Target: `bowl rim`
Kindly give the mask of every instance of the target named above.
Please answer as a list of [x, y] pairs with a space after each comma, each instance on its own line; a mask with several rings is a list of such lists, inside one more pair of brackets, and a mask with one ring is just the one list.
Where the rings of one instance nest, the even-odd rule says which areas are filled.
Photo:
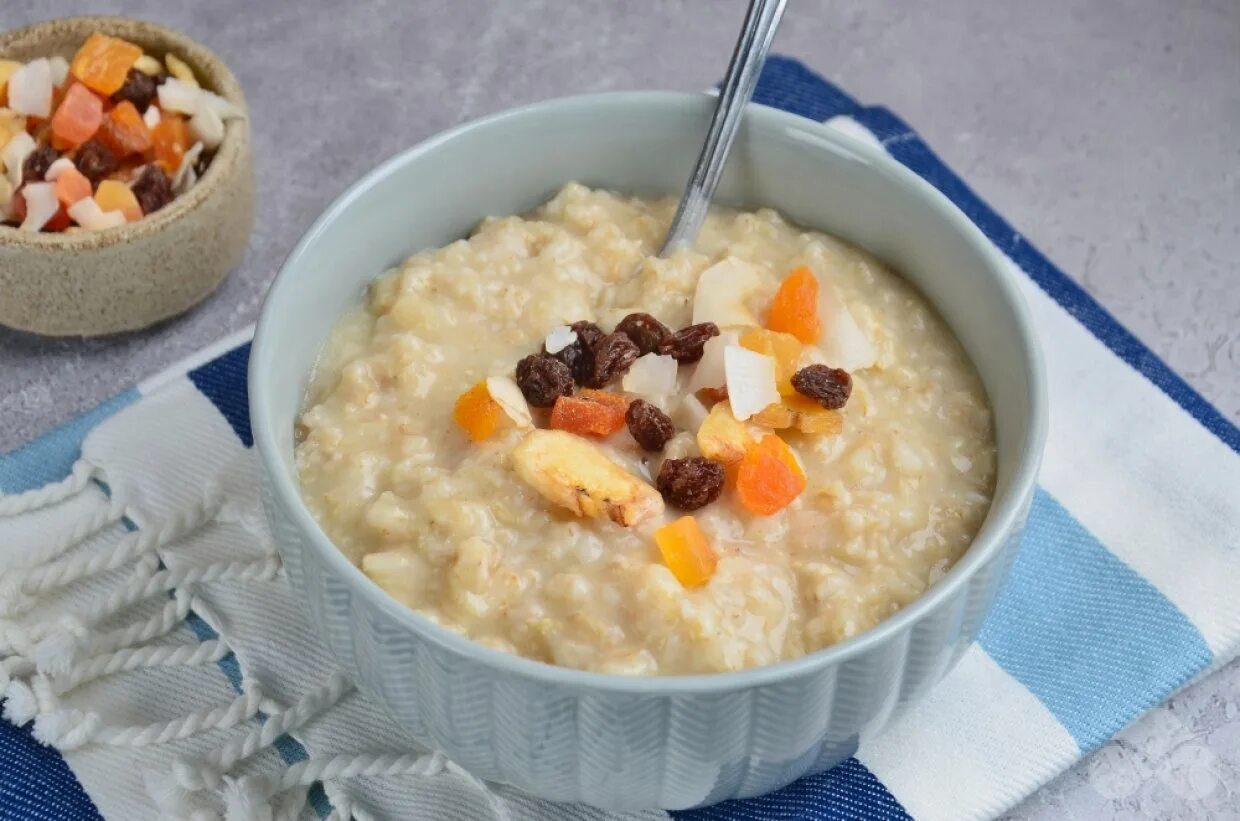
[[732, 692], [792, 680], [858, 656], [893, 639], [963, 589], [973, 575], [998, 553], [1007, 536], [1016, 529], [1034, 490], [1047, 432], [1048, 414], [1045, 366], [1029, 310], [1003, 255], [953, 202], [922, 178], [871, 143], [796, 114], [753, 103], [745, 118], [762, 126], [808, 132], [814, 139], [862, 156], [877, 173], [892, 176], [926, 207], [943, 211], [963, 237], [979, 251], [1016, 321], [1013, 331], [1022, 342], [1030, 399], [1030, 416], [1007, 493], [993, 501], [977, 537], [952, 569], [918, 598], [877, 625], [849, 639], [794, 659], [739, 671], [682, 675], [633, 676], [567, 668], [489, 648], [435, 623], [395, 600], [345, 557], [313, 519], [278, 451], [278, 435], [264, 410], [269, 404], [265, 364], [272, 326], [281, 320], [277, 313], [285, 292], [294, 290], [297, 265], [332, 223], [375, 185], [406, 164], [474, 130], [493, 128], [510, 121], [566, 110], [640, 106], [680, 109], [690, 105], [709, 110], [714, 98], [706, 93], [663, 91], [618, 91], [553, 98], [492, 114], [445, 130], [388, 158], [353, 183], [324, 210], [291, 251], [266, 294], [253, 340], [248, 373], [252, 435], [274, 498], [303, 536], [303, 544], [320, 553], [330, 571], [343, 578], [353, 593], [364, 596], [418, 636], [467, 659], [528, 680], [574, 689], [616, 693], [674, 695]]
[[17, 227], [0, 224], [0, 243], [42, 252], [77, 251], [131, 242], [159, 231], [195, 210], [231, 178], [225, 171], [240, 159], [247, 143], [249, 112], [241, 86], [227, 64], [209, 48], [184, 33], [147, 20], [114, 15], [82, 15], [46, 19], [0, 34], [0, 57], [14, 41], [42, 36], [61, 28], [108, 31], [131, 29], [143, 30], [176, 45], [178, 55], [200, 74], [207, 71], [218, 76], [216, 92], [242, 109], [245, 116], [226, 122], [224, 138], [204, 173], [192, 187], [154, 214], [135, 221], [97, 231], [62, 232], [24, 231]]

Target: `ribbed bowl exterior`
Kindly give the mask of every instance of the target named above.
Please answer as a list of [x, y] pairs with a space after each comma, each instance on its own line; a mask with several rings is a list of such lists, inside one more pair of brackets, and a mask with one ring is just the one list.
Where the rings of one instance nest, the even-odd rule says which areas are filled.
[[990, 561], [980, 567], [956, 593], [889, 638], [835, 664], [811, 668], [776, 682], [723, 692], [665, 693], [653, 677], [649, 692], [614, 692], [548, 682], [497, 668], [420, 636], [340, 578], [302, 537], [290, 516], [266, 493], [266, 507], [289, 578], [313, 625], [359, 688], [425, 746], [439, 750], [480, 778], [504, 782], [545, 799], [586, 803], [611, 810], [678, 809], [767, 793], [800, 777], [832, 766], [854, 753], [859, 739], [882, 728], [899, 709], [920, 697], [949, 671], [977, 635], [1017, 551], [1021, 528], [1014, 529]]

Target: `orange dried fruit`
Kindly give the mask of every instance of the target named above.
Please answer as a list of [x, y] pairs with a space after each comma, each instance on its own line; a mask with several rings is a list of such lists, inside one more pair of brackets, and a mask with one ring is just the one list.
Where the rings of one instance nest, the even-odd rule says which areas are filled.
[[75, 167], [69, 167], [62, 171], [55, 181], [55, 192], [62, 205], [67, 207], [92, 194], [92, 186], [89, 180]]
[[170, 176], [177, 171], [186, 152], [192, 144], [188, 126], [184, 118], [173, 114], [165, 113], [159, 123], [152, 131], [151, 150], [154, 159]]
[[500, 423], [503, 411], [500, 405], [492, 398], [484, 380], [478, 383], [460, 396], [454, 406], [453, 419], [472, 441], [477, 442], [483, 441], [493, 435]]
[[693, 516], [684, 516], [658, 529], [653, 536], [665, 563], [680, 583], [687, 588], [697, 587], [706, 583], [714, 573], [717, 565], [717, 557], [696, 520]]
[[821, 323], [817, 312], [819, 284], [809, 268], [803, 266], [796, 269], [784, 279], [774, 298], [767, 323], [769, 329], [791, 334], [804, 344], [814, 344], [818, 340], [821, 330]]
[[124, 215], [127, 221], [136, 221], [142, 218], [143, 213], [136, 197], [128, 186], [118, 180], [109, 179], [101, 182], [95, 194], [95, 199], [102, 211], [119, 211]]
[[79, 80], [92, 90], [109, 97], [121, 88], [129, 71], [142, 53], [142, 48], [127, 41], [96, 32], [91, 34], [75, 54], [70, 67], [71, 73]]
[[777, 388], [781, 396], [788, 396], [796, 393], [791, 381], [793, 376], [797, 371], [797, 367], [803, 347], [802, 342], [795, 336], [789, 333], [764, 329], [752, 329], [739, 337], [739, 344], [752, 351], [772, 357], [776, 364], [776, 376]]
[[142, 116], [132, 102], [126, 100], [119, 103], [108, 112], [99, 129], [98, 139], [120, 159], [139, 154], [143, 154], [150, 149], [152, 142], [152, 135]]
[[625, 414], [628, 403], [624, 397], [599, 391], [584, 391], [578, 396], [558, 396], [550, 414], [550, 427], [580, 435], [609, 436], [625, 427]]
[[806, 479], [792, 452], [780, 438], [770, 433], [755, 446], [749, 449], [736, 470], [735, 484], [738, 500], [745, 509], [757, 515], [772, 515], [787, 506], [803, 492], [806, 486]]
[[74, 83], [69, 88], [60, 102], [51, 119], [51, 143], [53, 148], [62, 151], [78, 147], [92, 137], [99, 128], [104, 118], [103, 101], [82, 84]]

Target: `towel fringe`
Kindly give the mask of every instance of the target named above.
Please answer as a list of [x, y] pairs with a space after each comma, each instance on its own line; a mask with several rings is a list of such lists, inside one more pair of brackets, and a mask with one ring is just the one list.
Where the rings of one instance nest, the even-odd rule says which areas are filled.
[[81, 492], [99, 472], [97, 467], [83, 459], [78, 459], [71, 468], [69, 475], [62, 480], [47, 484], [39, 488], [12, 495], [0, 495], [0, 518], [12, 517], [46, 507], [74, 496]]

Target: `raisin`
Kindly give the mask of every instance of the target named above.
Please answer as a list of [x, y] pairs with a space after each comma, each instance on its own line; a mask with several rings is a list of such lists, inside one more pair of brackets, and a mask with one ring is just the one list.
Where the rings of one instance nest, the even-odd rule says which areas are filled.
[[50, 166], [58, 157], [57, 152], [47, 145], [40, 145], [26, 157], [22, 167], [22, 180], [27, 183], [44, 180], [46, 172]]
[[806, 367], [795, 373], [791, 380], [794, 389], [803, 395], [816, 400], [826, 409], [838, 409], [844, 407], [851, 393], [852, 387], [852, 379], [848, 372], [842, 369], [836, 369], [820, 364], [815, 364]]
[[658, 350], [664, 341], [671, 336], [671, 330], [653, 316], [647, 313], [633, 313], [626, 316], [615, 328], [615, 332], [627, 335], [636, 345], [641, 356]]
[[572, 343], [554, 354], [549, 354], [563, 363], [568, 367], [579, 384], [584, 384], [588, 381], [593, 362], [591, 351], [593, 345], [604, 336], [602, 330], [592, 322], [582, 320], [574, 323], [570, 327], [578, 336]]
[[605, 335], [599, 326], [592, 322], [583, 320], [573, 323], [570, 327], [577, 335], [580, 342], [587, 348], [593, 348]]
[[724, 467], [718, 463], [702, 457], [691, 457], [682, 459], [668, 459], [664, 461], [657, 478], [657, 488], [667, 503], [683, 510], [696, 510], [715, 500], [720, 496], [724, 483]]
[[121, 88], [112, 95], [112, 100], [117, 103], [128, 100], [141, 112], [145, 112], [156, 94], [157, 84], [155, 78], [131, 68], [127, 75]]
[[516, 381], [528, 403], [535, 407], [551, 407], [558, 396], [571, 396], [574, 385], [572, 373], [564, 363], [551, 356], [543, 354], [534, 354], [526, 357], [519, 362], [516, 368]]
[[656, 406], [638, 398], [630, 404], [624, 416], [630, 433], [640, 446], [647, 451], [661, 451], [675, 433], [675, 428], [669, 416]]
[[626, 372], [639, 355], [637, 345], [625, 334], [613, 332], [599, 339], [590, 352], [591, 360], [588, 379], [584, 384], [592, 388], [603, 388], [614, 378]]
[[151, 164], [146, 166], [131, 188], [145, 216], [158, 210], [171, 201], [173, 197], [170, 180], [164, 171], [156, 164]]
[[674, 333], [660, 345], [659, 352], [665, 354], [669, 354], [680, 363], [684, 364], [697, 362], [702, 356], [705, 343], [711, 338], [719, 335], [719, 328], [712, 322], [706, 322], [686, 327]]
[[96, 139], [91, 138], [76, 151], [75, 163], [79, 171], [96, 185], [106, 176], [116, 170], [118, 163], [117, 158], [109, 149]]

